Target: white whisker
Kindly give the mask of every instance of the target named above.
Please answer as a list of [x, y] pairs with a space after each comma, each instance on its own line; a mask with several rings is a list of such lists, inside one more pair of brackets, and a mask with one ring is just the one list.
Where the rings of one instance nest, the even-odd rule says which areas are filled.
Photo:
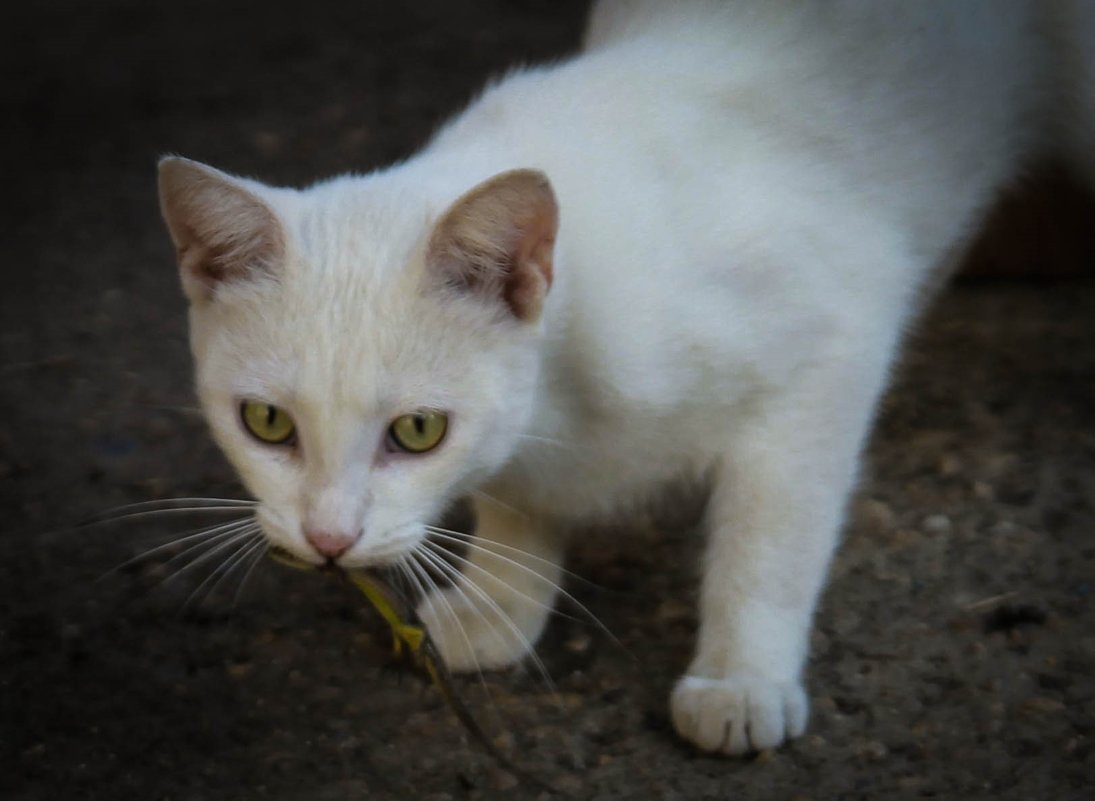
[[[422, 595], [425, 591], [410, 575], [406, 553], [395, 562], [394, 566], [401, 585], [405, 593], [405, 597], [409, 599], [417, 599], [419, 603]], [[417, 602], [412, 601], [416, 607]]]
[[[179, 612], [185, 612], [199, 597], [203, 588], [211, 582], [210, 588], [205, 597], [209, 597], [222, 580], [239, 560], [241, 552], [245, 552], [253, 543], [253, 538], [260, 535], [257, 530], [250, 530], [220, 546], [215, 550], [222, 550], [229, 547], [234, 546], [221, 562], [191, 592]], [[210, 554], [208, 552], [198, 559], [203, 559]], [[196, 561], [187, 566], [193, 566]]]
[[138, 520], [153, 517], [169, 517], [175, 515], [191, 515], [199, 513], [215, 513], [238, 512], [242, 510], [249, 510], [258, 504], [242, 504], [199, 505], [177, 506], [149, 509], [141, 511], [131, 511], [100, 518], [95, 518], [85, 523], [78, 525], [75, 529], [100, 527], [110, 523]]
[[410, 581], [408, 577], [408, 569], [406, 565], [406, 556], [404, 553], [392, 566], [394, 571], [393, 577], [399, 581], [399, 588], [396, 592], [401, 593], [400, 597], [404, 599], [412, 607], [416, 608], [421, 590]]
[[[481, 665], [463, 625], [444, 593], [430, 577], [426, 568], [418, 562], [419, 553], [417, 545], [414, 550], [410, 552], [408, 561], [405, 556], [400, 563], [402, 565], [407, 564], [409, 568], [422, 577], [424, 582], [432, 588], [431, 592], [424, 594], [422, 598], [436, 598], [440, 600], [457, 630], [458, 630], [475, 663], [476, 672], [480, 683], [489, 700], [492, 700]], [[422, 588], [422, 592], [427, 592]]]
[[[479, 551], [524, 571], [528, 574], [555, 589], [560, 595], [579, 609], [585, 618], [603, 632], [616, 644], [622, 646], [622, 644], [600, 619], [572, 594], [557, 583], [517, 560], [498, 553], [483, 545], [459, 539], [431, 526], [427, 526], [427, 531], [441, 538]], [[488, 540], [492, 545], [505, 548], [516, 552], [524, 556], [552, 566], [557, 567], [554, 563], [510, 546]], [[443, 551], [448, 555], [464, 563], [473, 565], [490, 575], [493, 580], [504, 583], [480, 566], [461, 556], [450, 551]], [[436, 547], [441, 547], [425, 539], [424, 543]], [[555, 614], [572, 617], [563, 613], [553, 610]], [[567, 575], [573, 575], [568, 571], [557, 568]], [[547, 608], [545, 604], [539, 604]]]
[[[481, 565], [467, 558], [444, 549], [440, 546], [425, 539], [421, 544], [431, 549], [433, 553], [441, 558], [452, 558], [468, 568], [473, 568], [485, 575], [514, 594], [545, 610], [550, 613], [578, 622], [586, 622], [578, 618], [567, 614], [517, 589], [511, 584], [498, 577]], [[561, 592], [561, 587], [533, 571], [529, 570], [533, 575]], [[462, 570], [461, 575], [467, 575]]]
[[[428, 525], [424, 528], [430, 533], [442, 538], [467, 547], [484, 551], [501, 559], [505, 557], [478, 544], [477, 540], [488, 542], [493, 546], [507, 551], [529, 560], [546, 565], [553, 569], [557, 569], [564, 575], [593, 589], [604, 592], [604, 588], [578, 574], [564, 568], [555, 562], [511, 545], [481, 538], [476, 535]], [[526, 565], [519, 565], [542, 579], [543, 576]]]
[[427, 550], [416, 551], [429, 561], [438, 569], [452, 578], [454, 589], [463, 595], [473, 609], [478, 610], [478, 606], [463, 592], [465, 587], [475, 593], [511, 632], [523, 647], [550, 692], [557, 695], [558, 691], [543, 662], [536, 652], [532, 644], [512, 619], [490, 595], [473, 579], [459, 571], [443, 559]]
[[523, 439], [550, 444], [567, 449], [573, 449], [573, 444], [564, 442], [564, 441], [553, 438], [536, 435], [526, 434], [518, 434], [517, 437]]
[[[204, 563], [227, 548], [234, 546], [242, 540], [247, 539], [260, 531], [255, 523], [253, 528], [246, 528], [234, 533], [231, 537], [206, 550], [185, 565], [162, 580], [160, 584], [165, 586], [173, 581], [183, 574]], [[190, 547], [189, 552], [201, 547], [200, 544]], [[171, 561], [179, 557], [173, 557]]]
[[[159, 566], [163, 569], [185, 559], [196, 552], [201, 553], [218, 543], [234, 538], [239, 534], [246, 533], [255, 525], [253, 521], [249, 519], [242, 521], [238, 521], [230, 526], [224, 526], [219, 532], [203, 538], [171, 556]], [[176, 543], [167, 543], [168, 547]]]
[[203, 588], [209, 583], [208, 591], [204, 595], [206, 600], [213, 596], [220, 585], [240, 563], [257, 543], [256, 539], [261, 539], [261, 534], [253, 531], [241, 539], [237, 547], [228, 554], [223, 560], [193, 591], [184, 608], [190, 604], [190, 600], [197, 601]]
[[[191, 529], [182, 535], [162, 544], [147, 550], [121, 563], [100, 576], [96, 581], [101, 581], [114, 574], [130, 566], [146, 560], [159, 553], [195, 539], [200, 539], [201, 542], [194, 544], [199, 546], [229, 533], [234, 533], [252, 523], [253, 519], [249, 516], [207, 528]], [[187, 548], [183, 553], [188, 552], [191, 548]]]
[[[463, 575], [450, 565], [444, 565], [448, 570], [441, 569], [433, 555], [416, 547], [414, 556], [423, 558], [430, 569], [438, 573], [449, 581], [451, 589], [462, 597], [470, 610], [476, 614], [486, 627], [502, 645], [506, 645], [505, 635], [498, 630], [497, 625], [488, 620], [479, 606], [471, 600], [458, 584]], [[471, 650], [474, 656], [474, 649]], [[422, 542], [420, 546], [426, 543]]]
[[208, 590], [206, 598], [214, 596], [218, 589], [231, 575], [236, 569], [242, 567], [251, 553], [265, 545], [264, 539], [260, 532], [254, 532], [247, 542], [231, 557], [225, 560], [225, 569], [222, 575]]
[[235, 609], [242, 596], [245, 585], [269, 549], [269, 545], [263, 536], [252, 548], [250, 552], [254, 554], [244, 572], [232, 600], [231, 608]]
[[144, 509], [163, 508], [170, 508], [181, 505], [191, 505], [210, 504], [253, 507], [258, 505], [257, 501], [242, 499], [199, 496], [183, 497], [156, 499], [125, 504], [102, 512], [101, 514], [108, 515], [118, 512], [133, 511]]
[[205, 509], [211, 507], [258, 507], [258, 501], [248, 500], [241, 498], [211, 498], [204, 496], [196, 496], [189, 498], [155, 498], [151, 500], [125, 503], [121, 506], [103, 510], [99, 514], [108, 519], [111, 515], [121, 512], [134, 512], [146, 510], [165, 509], [173, 509], [179, 507], [185, 507], [199, 509]]
[[472, 491], [472, 495], [480, 498], [512, 513], [523, 519], [528, 519], [528, 515], [522, 512], [516, 508], [500, 500], [480, 489]]

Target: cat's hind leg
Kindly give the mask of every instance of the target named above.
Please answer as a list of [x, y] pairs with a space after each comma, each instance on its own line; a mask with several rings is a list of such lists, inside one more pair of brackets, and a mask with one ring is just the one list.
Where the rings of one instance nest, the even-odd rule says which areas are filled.
[[849, 337], [820, 353], [793, 386], [774, 395], [731, 437], [717, 470], [707, 520], [709, 538], [700, 603], [700, 626], [695, 657], [671, 695], [671, 713], [677, 732], [704, 750], [734, 754], [773, 747], [804, 732], [809, 710], [801, 675], [807, 654], [812, 616], [838, 536], [847, 497], [855, 481], [859, 453], [883, 384], [894, 333], [881, 337]]
[[467, 538], [467, 549], [459, 547], [461, 538], [441, 533], [435, 535], [446, 551], [458, 553], [446, 567], [441, 562], [445, 557], [436, 546], [424, 546], [418, 569], [443, 574], [452, 586], [431, 592], [419, 605], [418, 614], [450, 670], [471, 671], [508, 667], [526, 657], [541, 634], [554, 601], [562, 575], [563, 544], [550, 526], [492, 499], [475, 498], [478, 523], [475, 537]]

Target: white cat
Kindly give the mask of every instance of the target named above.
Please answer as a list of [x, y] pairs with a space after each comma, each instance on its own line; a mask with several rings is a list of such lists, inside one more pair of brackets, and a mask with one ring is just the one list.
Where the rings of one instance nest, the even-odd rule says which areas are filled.
[[522, 658], [541, 631], [561, 573], [565, 528], [624, 509], [684, 475], [711, 482], [696, 657], [671, 695], [672, 717], [679, 732], [704, 750], [732, 753], [774, 746], [804, 730], [809, 705], [801, 682], [810, 626], [873, 413], [903, 332], [924, 294], [955, 259], [996, 193], [1032, 155], [1055, 146], [1095, 175], [1095, 4], [1007, 0], [667, 2], [598, 5], [583, 54], [555, 66], [516, 72], [488, 90], [413, 159], [370, 175], [340, 177], [301, 191], [269, 187], [175, 157], [160, 163], [162, 209], [175, 244], [188, 297], [199, 394], [213, 432], [259, 503], [258, 518], [269, 541], [304, 560], [352, 566], [398, 563], [421, 581], [437, 559], [426, 530], [456, 498], [472, 495], [478, 508], [478, 539], [460, 586], [430, 596], [419, 610], [448, 663], [457, 669], [508, 665]]

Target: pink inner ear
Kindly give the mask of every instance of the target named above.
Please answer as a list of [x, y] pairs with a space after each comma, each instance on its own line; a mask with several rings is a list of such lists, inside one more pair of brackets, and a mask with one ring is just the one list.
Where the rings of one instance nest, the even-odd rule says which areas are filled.
[[557, 223], [557, 216], [553, 202], [550, 214], [538, 214], [523, 226], [522, 235], [518, 241], [518, 253], [503, 290], [503, 297], [517, 318], [526, 321], [533, 321], [539, 316], [543, 301], [553, 281], [553, 252]]
[[537, 320], [553, 277], [553, 251], [558, 221], [558, 210], [549, 182], [543, 173], [530, 170], [517, 170], [501, 174], [477, 186], [456, 201], [435, 229], [429, 246], [428, 259], [432, 269], [441, 272], [446, 284], [477, 293], [482, 296], [503, 301], [516, 319], [528, 322]]
[[227, 281], [245, 280], [270, 273], [284, 249], [281, 227], [274, 213], [263, 201], [229, 177], [203, 165], [181, 159], [168, 159], [160, 164], [160, 192], [162, 213], [177, 250], [180, 272], [185, 290], [192, 301], [208, 299], [218, 285]]

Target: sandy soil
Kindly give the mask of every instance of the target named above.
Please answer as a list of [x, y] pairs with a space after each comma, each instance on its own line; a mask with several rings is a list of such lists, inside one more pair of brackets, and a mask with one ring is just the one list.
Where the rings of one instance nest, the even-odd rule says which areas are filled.
[[[192, 408], [183, 303], [155, 204], [154, 161], [173, 151], [276, 182], [297, 184], [348, 169], [364, 169], [407, 154], [488, 75], [517, 59], [540, 60], [575, 46], [584, 6], [569, 2], [266, 4], [108, 0], [74, 7], [47, 3], [9, 15], [0, 54], [8, 136], [0, 320], [0, 598], [0, 796], [6, 799], [431, 799], [538, 798], [543, 791], [516, 781], [476, 748], [430, 687], [387, 667], [387, 635], [357, 596], [336, 583], [263, 563], [238, 595], [239, 575], [211, 589], [201, 565], [169, 581], [171, 549], [129, 567], [111, 569], [195, 524], [178, 518], [72, 531], [72, 524], [99, 510], [146, 499], [241, 493]], [[491, 676], [459, 685], [503, 751], [572, 797], [587, 799], [1086, 799], [1095, 797], [1095, 540], [1095, 285], [1075, 282], [964, 285], [947, 292], [916, 333], [883, 408], [866, 475], [818, 618], [809, 678], [814, 711], [810, 734], [785, 750], [735, 762], [698, 755], [672, 737], [664, 698], [690, 652], [697, 539], [681, 515], [640, 521], [584, 539], [570, 566], [598, 587], [572, 583], [573, 592], [620, 638], [618, 646], [589, 626], [560, 617], [540, 649], [555, 691], [532, 670]]]

